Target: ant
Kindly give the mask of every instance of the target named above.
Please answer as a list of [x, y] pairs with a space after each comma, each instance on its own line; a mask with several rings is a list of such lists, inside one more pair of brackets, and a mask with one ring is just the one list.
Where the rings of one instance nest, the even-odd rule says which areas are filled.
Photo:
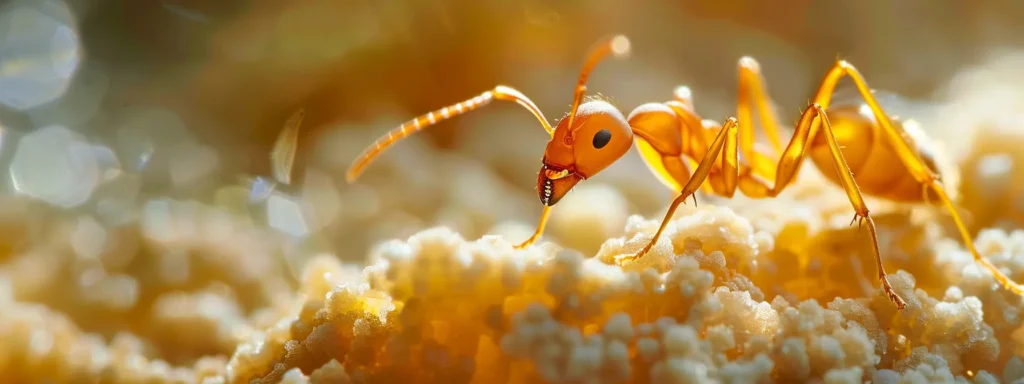
[[[642, 250], [620, 260], [634, 260], [645, 255], [656, 243], [679, 205], [699, 190], [729, 198], [738, 190], [751, 198], [772, 198], [793, 182], [806, 156], [820, 169], [834, 168], [836, 173], [822, 172], [845, 190], [856, 213], [852, 222], [867, 226], [872, 242], [878, 277], [887, 296], [900, 310], [907, 304], [891, 287], [880, 258], [876, 228], [861, 193], [907, 204], [939, 202], [949, 210], [973, 258], [991, 272], [999, 283], [1014, 293], [1024, 294], [1024, 289], [980, 256], [943, 186], [931, 150], [896, 118], [890, 118], [881, 108], [860, 72], [847, 62], [839, 59], [825, 76], [812, 103], [802, 113], [789, 144], [783, 150], [779, 136], [779, 122], [770, 104], [758, 62], [747, 56], [738, 61], [739, 79], [738, 118], [730, 117], [722, 124], [701, 118], [694, 109], [690, 90], [686, 87], [676, 88], [673, 100], [661, 103], [651, 102], [638, 106], [627, 117], [609, 102], [594, 97], [582, 103], [588, 77], [596, 65], [609, 54], [622, 58], [630, 54], [630, 40], [619, 34], [592, 48], [578, 78], [571, 110], [553, 129], [533, 102], [514, 88], [500, 85], [473, 98], [412, 119], [378, 139], [359, 156], [348, 170], [347, 181], [351, 183], [376, 156], [399, 140], [440, 121], [480, 108], [495, 100], [513, 101], [531, 111], [551, 137], [545, 149], [536, 186], [543, 209], [535, 234], [515, 248], [526, 248], [541, 236], [552, 207], [579, 182], [594, 176], [626, 154], [634, 141], [644, 162], [663, 184], [679, 193], [670, 205], [656, 233]], [[850, 76], [867, 105], [830, 105], [833, 92], [841, 77]], [[778, 161], [754, 148], [753, 108], [756, 107], [764, 130], [778, 155]], [[903, 166], [885, 166], [897, 160]]]

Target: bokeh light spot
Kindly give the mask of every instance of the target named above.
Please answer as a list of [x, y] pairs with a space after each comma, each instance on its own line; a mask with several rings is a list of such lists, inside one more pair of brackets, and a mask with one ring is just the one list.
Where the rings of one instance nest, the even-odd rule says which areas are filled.
[[16, 3], [0, 10], [0, 53], [0, 104], [19, 110], [27, 110], [54, 101], [63, 95], [69, 86], [81, 59], [80, 43], [76, 30], [62, 20], [68, 12], [65, 4], [59, 2], [59, 7], [35, 7]]
[[88, 200], [101, 179], [101, 171], [93, 146], [84, 141], [82, 137], [62, 126], [52, 125], [40, 129], [27, 135], [19, 142], [10, 167], [10, 176], [15, 192], [42, 200], [50, 204], [67, 208], [79, 206]]
[[274, 194], [267, 199], [267, 212], [269, 225], [273, 228], [283, 232], [294, 237], [303, 237], [309, 234], [310, 230], [303, 211], [301, 203], [297, 200], [281, 194]]

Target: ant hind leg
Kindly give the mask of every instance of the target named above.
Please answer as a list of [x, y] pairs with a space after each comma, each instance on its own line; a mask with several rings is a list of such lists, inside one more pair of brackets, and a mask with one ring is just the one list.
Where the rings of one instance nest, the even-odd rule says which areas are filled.
[[1024, 295], [1024, 287], [1009, 278], [987, 260], [980, 255], [975, 246], [971, 236], [959, 215], [955, 206], [939, 182], [940, 177], [927, 166], [914, 149], [903, 138], [903, 132], [893, 125], [888, 115], [883, 111], [864, 78], [854, 66], [845, 61], [839, 60], [826, 75], [814, 101], [826, 109], [839, 78], [849, 76], [855, 84], [858, 91], [872, 111], [879, 125], [895, 145], [896, 152], [900, 159], [917, 181], [927, 188], [933, 189], [952, 216], [966, 247], [971, 253], [975, 261], [980, 264], [993, 274], [995, 280], [1007, 289], [1019, 295]]
[[944, 205], [950, 213], [967, 248], [974, 258], [974, 261], [980, 264], [992, 274], [995, 280], [1008, 290], [1018, 295], [1024, 295], [1024, 288], [1018, 283], [1014, 281], [999, 270], [996, 266], [980, 255], [970, 234], [957, 211], [955, 206], [947, 195], [943, 187], [936, 181], [930, 181], [926, 185], [935, 191]]

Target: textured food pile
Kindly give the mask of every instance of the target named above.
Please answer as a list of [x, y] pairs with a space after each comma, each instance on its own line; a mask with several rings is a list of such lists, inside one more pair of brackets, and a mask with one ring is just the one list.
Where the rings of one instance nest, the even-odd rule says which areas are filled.
[[[269, 374], [257, 370], [264, 380], [316, 381], [327, 374], [341, 374], [353, 381], [389, 382], [397, 379], [427, 382], [645, 382], [860, 382], [866, 378], [878, 382], [1011, 382], [1024, 376], [1018, 351], [1021, 299], [996, 288], [990, 276], [975, 266], [962, 248], [924, 220], [915, 223], [907, 214], [892, 213], [879, 219], [885, 232], [892, 232], [883, 248], [901, 270], [892, 276], [893, 286], [908, 300], [908, 309], [898, 313], [872, 282], [873, 269], [850, 275], [849, 250], [861, 248], [854, 230], [808, 231], [809, 223], [793, 224], [784, 237], [761, 231], [726, 207], [685, 208], [654, 252], [637, 263], [621, 268], [604, 263], [616, 255], [637, 250], [659, 223], [631, 217], [624, 236], [607, 240], [594, 259], [549, 245], [517, 252], [500, 236], [468, 240], [442, 227], [380, 245], [361, 282], [340, 287], [341, 266], [327, 259], [310, 265], [303, 284], [319, 290], [297, 317], [234, 357], [275, 367]], [[1024, 252], [1024, 232], [988, 231], [980, 237], [979, 247], [998, 265], [1021, 277], [1021, 267], [1008, 262], [1008, 256]], [[870, 265], [868, 255], [860, 255], [860, 264]], [[799, 294], [771, 294], [788, 290]]]
[[[997, 287], [943, 225], [944, 220], [900, 207], [874, 209], [893, 286], [909, 303], [901, 313], [880, 293], [863, 234], [839, 219], [849, 215], [845, 197], [811, 170], [782, 198], [726, 207], [705, 203], [683, 207], [652, 254], [623, 267], [610, 265], [615, 256], [640, 249], [659, 223], [630, 215], [620, 236], [605, 239], [594, 257], [547, 242], [518, 252], [502, 235], [468, 239], [442, 226], [377, 245], [366, 269], [342, 264], [334, 254], [311, 255], [301, 271], [296, 291], [275, 259], [282, 246], [260, 228], [221, 209], [192, 202], [150, 201], [136, 224], [111, 233], [87, 219], [29, 215], [31, 202], [10, 199], [3, 204], [5, 239], [30, 238], [36, 246], [28, 253], [4, 255], [0, 293], [0, 375], [16, 382], [37, 382], [46, 377], [63, 382], [417, 382], [771, 382], [1011, 382], [1024, 377], [1021, 299]], [[556, 211], [568, 227], [592, 228], [593, 215], [626, 216], [627, 206], [599, 204], [617, 191], [591, 182], [580, 186], [575, 203]], [[993, 229], [978, 235], [978, 249], [1015, 279], [1024, 278], [1024, 231]], [[103, 236], [135, 239], [112, 248]]]

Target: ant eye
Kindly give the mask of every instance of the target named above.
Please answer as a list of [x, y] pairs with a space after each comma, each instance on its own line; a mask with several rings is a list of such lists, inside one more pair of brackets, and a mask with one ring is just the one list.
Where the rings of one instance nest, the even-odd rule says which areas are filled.
[[603, 129], [597, 132], [596, 132], [593, 138], [592, 144], [595, 149], [599, 149], [602, 148], [608, 144], [611, 138], [611, 133], [608, 129]]

